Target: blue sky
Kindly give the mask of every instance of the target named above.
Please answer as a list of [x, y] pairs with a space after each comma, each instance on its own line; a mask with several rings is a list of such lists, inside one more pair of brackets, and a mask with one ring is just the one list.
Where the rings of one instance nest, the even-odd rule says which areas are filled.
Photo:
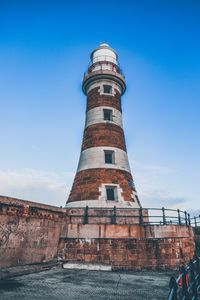
[[126, 77], [127, 89], [123, 99], [124, 124], [129, 158], [136, 185], [142, 204], [147, 207], [162, 206], [186, 208], [194, 211], [199, 209], [200, 157], [199, 121], [200, 100], [200, 1], [183, 1], [150, 1], [36, 1], [0, 1], [0, 105], [1, 109], [0, 126], [1, 145], [0, 150], [0, 194], [64, 206], [76, 169], [80, 151], [84, 123], [86, 100], [81, 90], [81, 81], [88, 64], [91, 51], [103, 41], [107, 41], [118, 52], [121, 65]]

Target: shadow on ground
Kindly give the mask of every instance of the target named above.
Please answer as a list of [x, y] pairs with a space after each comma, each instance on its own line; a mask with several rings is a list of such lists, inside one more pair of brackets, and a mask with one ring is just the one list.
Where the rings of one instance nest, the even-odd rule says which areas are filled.
[[124, 300], [166, 299], [168, 294], [168, 285], [171, 274], [172, 273], [166, 272], [141, 271], [128, 273], [116, 272], [90, 271], [82, 270], [57, 269], [31, 274], [3, 280], [0, 281], [0, 300], [41, 300], [46, 299], [51, 300], [87, 300], [92, 299], [103, 300], [107, 299]]

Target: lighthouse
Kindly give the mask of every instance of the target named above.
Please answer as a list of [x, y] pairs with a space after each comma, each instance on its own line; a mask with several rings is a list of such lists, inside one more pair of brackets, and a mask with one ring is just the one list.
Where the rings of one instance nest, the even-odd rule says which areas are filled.
[[91, 61], [83, 79], [82, 85], [82, 89], [87, 98], [86, 117], [82, 144], [79, 162], [71, 191], [67, 200], [66, 207], [96, 207], [109, 208], [113, 207], [130, 208], [139, 208], [140, 204], [129, 164], [126, 145], [122, 119], [122, 96], [125, 92], [126, 88], [125, 78], [119, 65], [118, 56], [115, 50], [110, 47], [107, 43], [103, 43], [91, 53]]

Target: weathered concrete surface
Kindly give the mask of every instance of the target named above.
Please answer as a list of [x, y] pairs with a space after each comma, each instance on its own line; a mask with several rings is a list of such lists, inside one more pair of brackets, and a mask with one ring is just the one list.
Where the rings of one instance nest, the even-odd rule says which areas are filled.
[[168, 284], [171, 273], [163, 272], [153, 272], [147, 271], [126, 273], [114, 272], [102, 272], [79, 270], [67, 270], [62, 269], [58, 270], [53, 270], [22, 276], [16, 278], [0, 281], [0, 300], [41, 300], [45, 299], [52, 300], [78, 300], [87, 300], [91, 299], [96, 300], [106, 300], [110, 299], [121, 300], [143, 300], [147, 299], [158, 300], [164, 300], [168, 294]]

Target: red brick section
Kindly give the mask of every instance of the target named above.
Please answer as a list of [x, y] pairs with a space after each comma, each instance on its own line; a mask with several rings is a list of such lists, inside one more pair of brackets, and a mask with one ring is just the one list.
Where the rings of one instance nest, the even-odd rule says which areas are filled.
[[11, 197], [3, 196], [0, 195], [0, 205], [6, 205], [12, 207], [30, 207], [44, 210], [44, 211], [59, 212], [59, 213], [62, 212], [64, 213], [67, 210], [58, 207], [36, 202], [25, 200], [20, 199]]
[[65, 227], [65, 216], [66, 212], [65, 209], [17, 199], [0, 196], [0, 268], [12, 266], [43, 262], [53, 260], [57, 254], [57, 249], [58, 243], [61, 233], [61, 229]]
[[87, 100], [87, 111], [93, 108], [101, 106], [106, 106], [115, 108], [121, 111], [121, 96], [117, 89], [115, 92], [116, 93], [114, 96], [104, 95], [100, 95], [99, 91], [99, 87], [93, 89], [88, 93]]
[[111, 265], [113, 270], [130, 270], [150, 268], [151, 269], [161, 268], [166, 269], [178, 267], [183, 263], [187, 263], [195, 255], [195, 246], [193, 237], [178, 237], [170, 238], [160, 238], [150, 239], [146, 238], [142, 239], [140, 238], [114, 239], [110, 238], [92, 239], [78, 239], [64, 238], [60, 240], [59, 249], [59, 254], [65, 261], [75, 261], [91, 263], [97, 263]]
[[78, 201], [85, 200], [98, 200], [100, 194], [99, 189], [102, 185], [102, 183], [113, 184], [119, 184], [123, 191], [122, 195], [125, 201], [133, 201], [131, 194], [132, 194], [133, 190], [130, 184], [132, 179], [132, 175], [128, 172], [122, 170], [114, 169], [98, 168], [100, 169], [90, 169], [81, 171], [76, 174], [72, 188], [69, 197], [68, 202]]
[[88, 148], [93, 147], [103, 146], [114, 147], [119, 148], [125, 151], [126, 151], [126, 146], [125, 141], [124, 132], [122, 128], [114, 124], [100, 123], [96, 124], [94, 124], [87, 127], [84, 131], [83, 141], [82, 146], [82, 151]]

